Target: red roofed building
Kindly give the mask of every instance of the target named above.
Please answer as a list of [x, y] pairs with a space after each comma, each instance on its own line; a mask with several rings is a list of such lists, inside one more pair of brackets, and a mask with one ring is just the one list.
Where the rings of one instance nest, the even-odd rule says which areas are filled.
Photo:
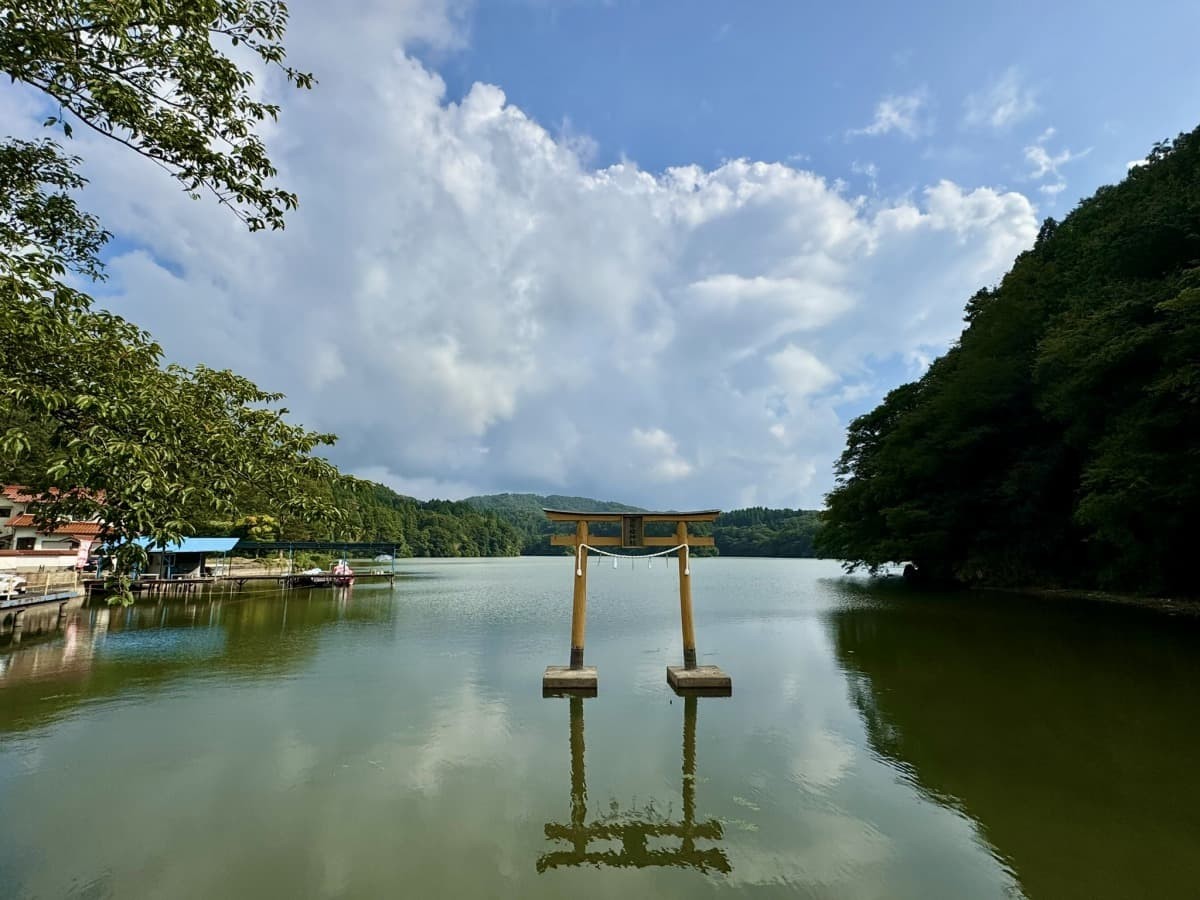
[[27, 510], [37, 502], [37, 497], [28, 493], [22, 485], [4, 485], [0, 490], [0, 549], [48, 551], [55, 550], [66, 552], [79, 548], [82, 542], [93, 543], [103, 536], [103, 525], [94, 521], [70, 521], [48, 530], [40, 530], [34, 524], [34, 515]]
[[5, 485], [0, 488], [0, 506], [10, 502], [25, 505], [33, 503], [37, 498], [27, 492], [27, 488], [17, 485]]

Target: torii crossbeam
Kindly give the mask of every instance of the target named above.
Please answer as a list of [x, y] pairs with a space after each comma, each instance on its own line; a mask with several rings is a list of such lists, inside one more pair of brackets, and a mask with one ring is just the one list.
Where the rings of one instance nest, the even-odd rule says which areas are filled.
[[[667, 680], [675, 690], [698, 690], [706, 692], [731, 692], [731, 679], [717, 666], [697, 666], [689, 562], [689, 548], [715, 546], [712, 536], [688, 535], [688, 522], [714, 522], [720, 511], [613, 513], [544, 509], [546, 516], [554, 523], [575, 523], [575, 534], [551, 534], [551, 545], [573, 548], [575, 568], [570, 656], [569, 666], [547, 666], [543, 679], [543, 694], [575, 691], [595, 694], [598, 686], [597, 667], [584, 665], [584, 641], [586, 625], [588, 550], [604, 547], [625, 548], [663, 548], [662, 553], [676, 552], [678, 557], [680, 604], [683, 645], [683, 666], [667, 666]], [[674, 536], [646, 536], [645, 524], [676, 523]], [[589, 523], [603, 523], [620, 525], [621, 535], [589, 535]]]

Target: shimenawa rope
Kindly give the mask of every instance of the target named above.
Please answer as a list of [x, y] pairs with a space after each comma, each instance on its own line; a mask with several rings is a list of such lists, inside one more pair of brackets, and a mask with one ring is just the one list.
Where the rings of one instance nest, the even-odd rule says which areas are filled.
[[613, 558], [615, 568], [617, 559], [651, 559], [655, 557], [664, 556], [680, 551], [684, 559], [684, 575], [690, 575], [690, 564], [689, 549], [687, 544], [682, 544], [653, 553], [641, 554], [625, 554], [613, 553], [584, 543], [576, 546], [576, 577], [582, 576], [582, 551], [586, 549], [601, 555]]

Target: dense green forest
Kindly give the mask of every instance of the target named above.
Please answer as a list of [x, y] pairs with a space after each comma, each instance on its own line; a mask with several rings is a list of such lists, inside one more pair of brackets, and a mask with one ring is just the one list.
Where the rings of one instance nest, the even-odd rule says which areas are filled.
[[1046, 220], [1032, 249], [1020, 255], [998, 287], [981, 290], [967, 303], [962, 337], [919, 380], [892, 390], [878, 407], [852, 422], [817, 546], [823, 554], [867, 566], [907, 560], [933, 579], [993, 583], [1089, 586], [1150, 592], [1195, 592], [1190, 528], [1200, 501], [1200, 129], [1159, 146], [1118, 185], [1103, 187], [1060, 222]]
[[[338, 511], [339, 520], [333, 528], [296, 519], [278, 521], [270, 516], [250, 515], [226, 522], [196, 521], [190, 524], [196, 533], [237, 535], [259, 540], [325, 540], [396, 543], [399, 556], [442, 557], [513, 556], [522, 550], [522, 534], [495, 514], [480, 510], [464, 502], [436, 500], [420, 501], [399, 494], [380, 484], [341, 475], [333, 480], [310, 486], [310, 492]], [[245, 508], [254, 508], [252, 498], [244, 501]]]
[[353, 540], [397, 542], [401, 555], [446, 557], [511, 556], [519, 554], [522, 547], [522, 534], [496, 515], [481, 511], [466, 503], [440, 500], [420, 501], [396, 493], [385, 486], [371, 482], [346, 478], [334, 485], [333, 502], [346, 518], [339, 534]]
[[[820, 518], [817, 511], [777, 509], [754, 507], [722, 513], [713, 526], [698, 525], [691, 528], [695, 534], [713, 534], [718, 554], [730, 556], [760, 556], [811, 557], [815, 555], [814, 541]], [[521, 532], [522, 538], [522, 553], [526, 555], [557, 555], [563, 552], [562, 548], [550, 547], [549, 536], [555, 529], [542, 512], [544, 508], [605, 512], [641, 512], [641, 508], [618, 503], [571, 496], [504, 493], [466, 498], [464, 502], [482, 511], [492, 512]], [[647, 525], [647, 534], [671, 533], [670, 526]], [[615, 528], [598, 525], [593, 528], [594, 534], [616, 533]]]
[[821, 522], [819, 510], [772, 509], [761, 507], [752, 507], [722, 513], [715, 523], [714, 532], [719, 553], [728, 556], [773, 557], [813, 557], [818, 555], [815, 548], [815, 537]]
[[[569, 530], [562, 526], [556, 527], [546, 519], [543, 508], [578, 510], [600, 512], [639, 512], [640, 508], [618, 503], [601, 501], [582, 497], [558, 495], [542, 495], [519, 493], [503, 493], [469, 497], [462, 502], [480, 511], [495, 515], [521, 533], [521, 555], [559, 555], [564, 552], [562, 548], [549, 546], [549, 535], [555, 532]], [[617, 533], [603, 527], [595, 529], [595, 533]]]

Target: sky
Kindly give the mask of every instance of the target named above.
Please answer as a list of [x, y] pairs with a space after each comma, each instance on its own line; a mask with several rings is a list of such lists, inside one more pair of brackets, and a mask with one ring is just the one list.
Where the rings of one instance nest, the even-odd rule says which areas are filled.
[[[505, 491], [575, 494], [662, 508], [822, 505], [849, 421], [923, 369], [959, 335], [965, 301], [981, 287], [995, 285], [1049, 215], [1059, 219], [1100, 185], [1117, 182], [1156, 142], [1198, 125], [1200, 4], [1160, 1], [1151, 11], [1093, 2], [853, 3], [536, 0], [308, 0], [292, 3], [288, 61], [318, 77], [316, 90], [296, 93], [265, 72], [258, 86], [284, 110], [265, 135], [283, 184], [301, 196], [284, 232], [248, 234], [227, 210], [189, 199], [159, 169], [78, 128], [72, 141], [91, 180], [83, 201], [116, 236], [106, 252], [110, 279], [94, 291], [102, 304], [154, 333], [171, 361], [230, 368], [288, 396], [292, 420], [341, 437], [328, 456], [344, 470], [423, 499]], [[47, 107], [34, 92], [0, 86], [0, 129], [37, 136]]]

